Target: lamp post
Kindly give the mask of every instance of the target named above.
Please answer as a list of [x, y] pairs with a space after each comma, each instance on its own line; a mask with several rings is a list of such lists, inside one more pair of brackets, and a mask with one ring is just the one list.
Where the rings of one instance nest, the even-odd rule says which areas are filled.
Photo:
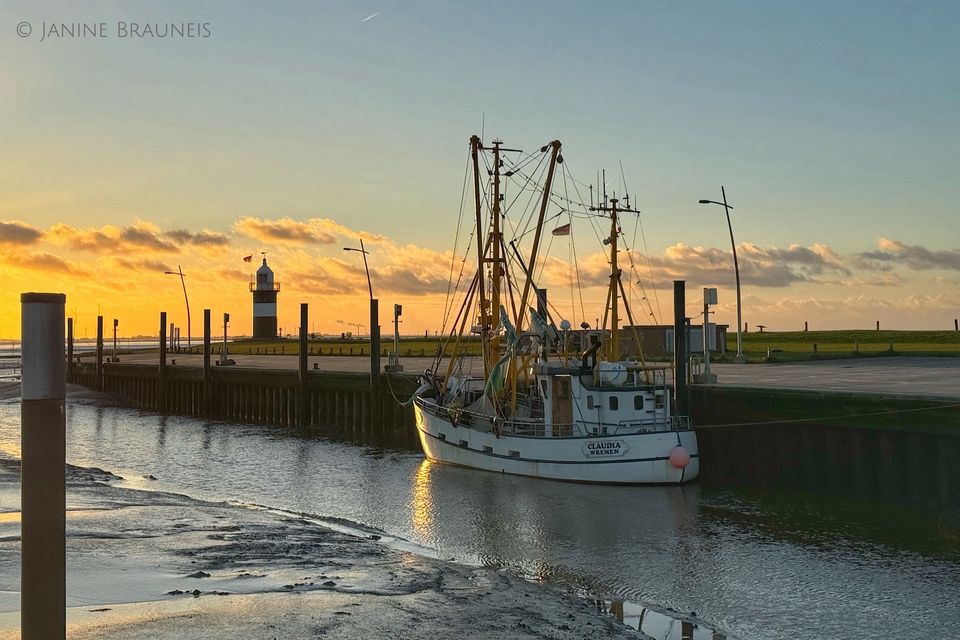
[[370, 312], [370, 383], [372, 419], [377, 421], [380, 416], [379, 380], [380, 376], [379, 366], [380, 348], [378, 301], [373, 295], [369, 269], [367, 259], [368, 250], [366, 251], [361, 237], [360, 242], [360, 248], [344, 247], [344, 251], [360, 252], [363, 256], [364, 266], [368, 285]]
[[184, 293], [187, 314], [188, 326], [188, 350], [191, 345], [191, 330], [190, 311], [189, 302], [185, 285], [184, 275], [179, 264], [177, 271], [165, 271], [164, 274], [169, 275], [179, 275]]
[[367, 260], [367, 256], [369, 252], [365, 250], [362, 239], [361, 237], [360, 242], [360, 249], [349, 247], [345, 247], [342, 249], [346, 252], [359, 252], [363, 254], [363, 259], [367, 281], [370, 300], [373, 300], [372, 285], [371, 283]]
[[716, 204], [724, 207], [730, 236], [734, 263], [736, 287], [737, 319], [737, 353], [734, 360], [736, 362], [745, 362], [742, 349], [742, 313], [741, 292], [740, 277], [735, 243], [729, 211], [734, 208], [727, 203], [725, 195], [725, 188], [721, 186], [723, 201], [721, 202], [705, 199], [698, 200], [700, 204]]

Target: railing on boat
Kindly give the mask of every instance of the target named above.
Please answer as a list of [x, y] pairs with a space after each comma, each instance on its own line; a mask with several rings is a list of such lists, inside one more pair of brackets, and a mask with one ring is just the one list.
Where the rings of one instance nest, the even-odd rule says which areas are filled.
[[[546, 437], [546, 429], [543, 420], [517, 418], [504, 420], [500, 419], [496, 420], [487, 415], [469, 411], [461, 408], [440, 406], [434, 401], [423, 398], [417, 398], [422, 407], [430, 413], [449, 421], [455, 426], [461, 425], [467, 427], [488, 426], [491, 431], [496, 427], [500, 433], [528, 437]], [[622, 421], [618, 423], [607, 423], [613, 427], [612, 431], [602, 423], [594, 423], [598, 426], [594, 429], [587, 428], [584, 422], [553, 424], [551, 437], [568, 437], [575, 436], [582, 437], [594, 435], [616, 435], [628, 429], [632, 432], [639, 430], [660, 431], [679, 431], [692, 429], [689, 416], [670, 416], [669, 426], [663, 422]]]

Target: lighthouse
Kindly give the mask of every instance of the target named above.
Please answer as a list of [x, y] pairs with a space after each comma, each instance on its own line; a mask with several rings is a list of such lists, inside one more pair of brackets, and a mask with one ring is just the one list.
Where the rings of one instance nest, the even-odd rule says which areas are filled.
[[265, 256], [261, 267], [257, 270], [255, 281], [250, 281], [249, 288], [253, 297], [253, 339], [269, 339], [276, 338], [278, 326], [277, 317], [277, 297], [280, 285], [274, 281], [274, 274], [267, 264]]

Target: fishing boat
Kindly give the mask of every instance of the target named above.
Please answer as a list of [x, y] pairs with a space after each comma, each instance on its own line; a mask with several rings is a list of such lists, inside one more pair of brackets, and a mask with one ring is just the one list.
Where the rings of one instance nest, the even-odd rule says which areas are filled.
[[[534, 282], [542, 263], [541, 247], [545, 223], [567, 213], [571, 221], [550, 232], [552, 236], [568, 234], [573, 220], [571, 199], [555, 197], [552, 188], [563, 160], [558, 140], [514, 161], [509, 154], [521, 154], [496, 140], [487, 146], [475, 135], [471, 138], [467, 176], [472, 168], [474, 227], [468, 246], [476, 253], [476, 270], [460, 300], [460, 306], [432, 369], [426, 371], [414, 396], [415, 423], [425, 456], [434, 461], [502, 473], [576, 482], [624, 484], [678, 484], [695, 479], [700, 471], [697, 438], [688, 417], [673, 414], [671, 364], [645, 362], [637, 336], [628, 355], [621, 344], [621, 311], [636, 330], [620, 266], [621, 214], [639, 213], [615, 197], [607, 198], [598, 185], [596, 202], [578, 203], [585, 215], [609, 224], [609, 233], [601, 242], [609, 248], [609, 283], [602, 322], [592, 327], [585, 321], [575, 330], [547, 304], [545, 292]], [[520, 195], [527, 195], [526, 222], [509, 220], [507, 203], [521, 200]], [[522, 230], [509, 243], [504, 240], [504, 222]], [[522, 239], [532, 234], [526, 257], [521, 252]], [[459, 289], [467, 261], [466, 256], [455, 289]], [[479, 345], [479, 355], [469, 353]]]

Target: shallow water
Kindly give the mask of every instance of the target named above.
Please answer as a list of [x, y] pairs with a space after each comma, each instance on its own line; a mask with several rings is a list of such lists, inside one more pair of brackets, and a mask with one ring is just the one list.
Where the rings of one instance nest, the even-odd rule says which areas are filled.
[[[690, 613], [736, 638], [859, 637], [936, 638], [960, 637], [960, 550], [949, 536], [943, 536], [935, 515], [857, 499], [822, 496], [791, 490], [752, 491], [694, 485], [679, 487], [603, 487], [534, 480], [432, 464], [413, 452], [380, 449], [291, 433], [280, 429], [155, 416], [124, 408], [71, 403], [68, 408], [68, 461], [76, 465], [101, 467], [124, 477], [128, 486], [184, 493], [197, 498], [255, 504], [371, 526], [434, 551], [440, 557], [513, 568], [533, 578], [566, 585], [591, 594]], [[0, 403], [0, 452], [19, 455], [19, 405]], [[656, 637], [682, 637], [681, 623], [650, 617], [663, 628]], [[636, 627], [639, 614], [628, 602], [623, 616]]]

